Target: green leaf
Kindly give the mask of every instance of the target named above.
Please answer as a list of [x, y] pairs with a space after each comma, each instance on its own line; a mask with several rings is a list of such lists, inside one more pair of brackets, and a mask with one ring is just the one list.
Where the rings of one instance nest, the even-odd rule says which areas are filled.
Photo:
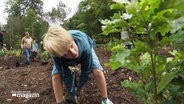
[[126, 81], [121, 82], [121, 85], [129, 89], [131, 92], [132, 93], [136, 96], [140, 98], [142, 98], [140, 99], [144, 101], [146, 99], [146, 95], [148, 95], [148, 92], [145, 91], [145, 88], [144, 90], [142, 86], [143, 86], [142, 80], [141, 82], [140, 80], [136, 82], [132, 82], [128, 80], [124, 80]]
[[114, 13], [113, 17], [110, 19], [120, 19], [121, 18], [121, 14], [119, 13]]
[[121, 85], [128, 88], [132, 90], [134, 89], [135, 90], [139, 88], [139, 84], [131, 82], [132, 81], [126, 80], [124, 81], [120, 84], [123, 84]]
[[122, 50], [124, 51], [119, 51], [115, 54], [111, 56], [113, 57], [111, 57], [109, 65], [111, 65], [113, 70], [119, 68], [121, 66], [125, 65], [126, 61], [125, 59], [128, 55], [129, 57], [130, 51], [128, 50]]
[[112, 71], [113, 70], [117, 69], [122, 66], [122, 64], [118, 61], [110, 61], [110, 63], [106, 63], [103, 65], [107, 66], [111, 66], [112, 67]]
[[163, 77], [158, 85], [157, 90], [157, 94], [158, 94], [162, 93], [160, 92], [163, 91], [172, 80], [173, 79], [178, 76], [184, 73], [184, 70], [178, 70], [174, 72], [172, 72], [168, 74]]
[[136, 31], [137, 34], [147, 34], [146, 30], [144, 30], [146, 29], [142, 27], [138, 27], [138, 29]]
[[163, 37], [162, 42], [161, 40], [161, 45], [164, 46], [170, 43], [171, 41], [172, 40], [168, 37]]
[[181, 17], [176, 19], [170, 22], [171, 24], [171, 33], [174, 33], [183, 27], [184, 27], [184, 16]]
[[121, 32], [121, 29], [117, 29], [110, 25], [107, 25], [107, 26], [104, 30], [102, 34], [108, 35], [110, 33]]
[[115, 24], [115, 27], [120, 27], [120, 28], [124, 27], [128, 27], [128, 24], [122, 19], [117, 19], [112, 22]]
[[115, 9], [123, 11], [125, 10], [125, 6], [124, 5], [120, 3], [115, 3], [117, 4], [113, 4], [109, 7], [112, 9]]
[[160, 32], [162, 36], [166, 36], [164, 35], [169, 32], [170, 28], [169, 24], [167, 23], [165, 23], [163, 24], [159, 26], [158, 26], [157, 30], [159, 31], [157, 32]]
[[182, 31], [177, 32], [177, 33], [172, 35], [169, 37], [173, 42], [178, 43], [183, 42], [184, 40], [184, 31], [180, 30]]
[[153, 29], [154, 34], [161, 33], [162, 36], [166, 36], [164, 35], [167, 34], [170, 30], [171, 27], [168, 21], [169, 21], [169, 19], [164, 17], [163, 15], [165, 14], [160, 15], [162, 16], [157, 15], [153, 17], [152, 26], [152, 27], [154, 30]]
[[149, 51], [148, 44], [145, 42], [137, 40], [135, 43], [136, 51], [143, 52], [148, 52]]
[[111, 21], [107, 19], [104, 20], [102, 19], [99, 20], [103, 25], [110, 24]]
[[169, 8], [173, 8], [177, 9], [182, 10], [184, 9], [184, 0], [174, 0], [174, 3], [173, 0], [163, 0], [165, 1], [160, 4], [160, 8], [165, 9]]
[[129, 14], [133, 14], [133, 18], [135, 16], [136, 18], [137, 16], [139, 20], [140, 19], [142, 21], [146, 20], [145, 19], [143, 16], [143, 15], [139, 10], [138, 6], [138, 2], [134, 0], [132, 1], [134, 2], [132, 2], [128, 5], [126, 7], [126, 12]]

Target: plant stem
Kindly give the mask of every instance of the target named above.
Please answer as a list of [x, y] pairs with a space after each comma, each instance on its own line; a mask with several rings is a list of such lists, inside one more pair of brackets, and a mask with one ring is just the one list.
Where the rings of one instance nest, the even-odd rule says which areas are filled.
[[154, 82], [153, 91], [155, 104], [158, 104], [158, 102], [157, 99], [158, 101], [157, 96], [157, 90], [156, 75], [156, 39], [157, 38], [153, 39], [153, 44], [151, 41], [151, 36], [150, 31], [151, 30], [147, 29], [148, 33], [148, 42], [150, 47], [150, 51], [151, 61], [152, 67], [153, 81]]
[[159, 104], [157, 102], [157, 90], [156, 77], [156, 71], [155, 58], [154, 54], [151, 54], [151, 58], [152, 66], [153, 76], [154, 86], [153, 90], [154, 96], [155, 104]]

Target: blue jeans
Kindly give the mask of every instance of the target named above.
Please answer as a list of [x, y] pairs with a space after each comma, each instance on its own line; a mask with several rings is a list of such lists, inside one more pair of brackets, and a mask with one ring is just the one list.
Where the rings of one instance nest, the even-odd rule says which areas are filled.
[[29, 65], [30, 65], [30, 61], [31, 49], [25, 48], [24, 47], [23, 51], [26, 57], [26, 64]]

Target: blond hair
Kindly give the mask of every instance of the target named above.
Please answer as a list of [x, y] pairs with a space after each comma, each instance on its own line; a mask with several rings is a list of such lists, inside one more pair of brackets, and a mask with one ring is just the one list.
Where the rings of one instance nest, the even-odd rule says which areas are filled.
[[64, 53], [68, 51], [69, 47], [72, 43], [73, 39], [71, 35], [70, 35], [68, 31], [67, 31], [62, 27], [58, 25], [55, 25], [51, 26], [48, 30], [48, 31], [45, 35], [43, 41], [45, 51], [46, 50], [51, 54], [57, 57], [61, 57]]

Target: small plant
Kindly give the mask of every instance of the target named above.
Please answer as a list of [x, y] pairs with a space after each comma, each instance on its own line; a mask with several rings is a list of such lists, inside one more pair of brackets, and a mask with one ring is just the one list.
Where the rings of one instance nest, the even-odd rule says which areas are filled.
[[42, 64], [45, 65], [43, 64], [48, 64], [48, 60], [50, 57], [50, 55], [48, 51], [44, 51], [44, 52], [40, 54], [40, 58], [42, 59]]
[[4, 51], [1, 50], [0, 52], [0, 56], [3, 56], [4, 55]]
[[14, 55], [16, 55], [16, 52], [18, 51], [14, 50], [8, 50], [7, 53], [9, 56]]

